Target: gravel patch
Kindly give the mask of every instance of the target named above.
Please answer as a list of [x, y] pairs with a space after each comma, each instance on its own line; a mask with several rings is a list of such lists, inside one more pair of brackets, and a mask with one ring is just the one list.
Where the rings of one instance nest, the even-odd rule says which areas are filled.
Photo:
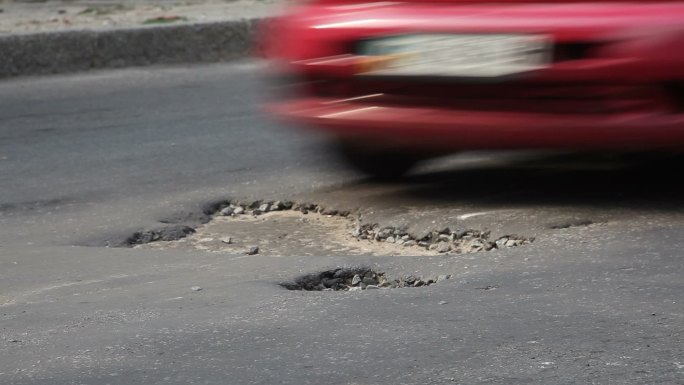
[[351, 234], [359, 240], [370, 240], [388, 243], [399, 243], [405, 247], [418, 247], [434, 251], [439, 254], [464, 254], [527, 245], [534, 241], [534, 237], [525, 237], [517, 235], [507, 235], [491, 240], [489, 231], [470, 230], [460, 231], [453, 231], [448, 228], [437, 231], [433, 231], [418, 240], [404, 229], [392, 227], [380, 227], [376, 224], [365, 224], [357, 227]]

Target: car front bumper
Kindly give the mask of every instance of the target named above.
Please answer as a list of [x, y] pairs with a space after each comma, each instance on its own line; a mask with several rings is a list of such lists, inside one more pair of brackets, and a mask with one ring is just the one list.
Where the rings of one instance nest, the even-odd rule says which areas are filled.
[[276, 115], [290, 122], [322, 130], [341, 138], [362, 140], [370, 144], [403, 148], [452, 151], [470, 149], [567, 149], [584, 150], [684, 148], [684, 115], [649, 112], [626, 114], [603, 115], [553, 114], [456, 110], [447, 108], [381, 105], [365, 100], [348, 101], [331, 98], [301, 98], [271, 105], [270, 109]]

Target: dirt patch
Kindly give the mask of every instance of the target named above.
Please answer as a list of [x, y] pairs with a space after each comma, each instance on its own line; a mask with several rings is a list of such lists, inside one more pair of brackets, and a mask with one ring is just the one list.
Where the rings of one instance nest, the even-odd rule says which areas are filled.
[[289, 290], [320, 291], [356, 291], [377, 289], [411, 287], [420, 287], [429, 286], [438, 282], [449, 279], [450, 275], [442, 275], [426, 278], [422, 278], [411, 275], [395, 279], [390, 279], [382, 272], [378, 272], [366, 267], [358, 267], [354, 268], [339, 268], [303, 275], [290, 282], [286, 282], [279, 284], [283, 287]]

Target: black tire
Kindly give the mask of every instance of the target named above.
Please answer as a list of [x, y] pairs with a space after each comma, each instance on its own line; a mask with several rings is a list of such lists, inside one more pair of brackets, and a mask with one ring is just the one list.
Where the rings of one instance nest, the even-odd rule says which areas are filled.
[[346, 163], [356, 170], [366, 175], [379, 180], [388, 181], [399, 179], [407, 173], [419, 162], [420, 158], [407, 152], [403, 152], [396, 150], [388, 150], [369, 147], [363, 147], [344, 142], [337, 142], [336, 147], [338, 152]]

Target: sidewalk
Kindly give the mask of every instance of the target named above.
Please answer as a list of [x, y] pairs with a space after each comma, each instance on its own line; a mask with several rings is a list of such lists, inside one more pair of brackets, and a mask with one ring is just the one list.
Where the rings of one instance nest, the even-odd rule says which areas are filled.
[[274, 14], [284, 5], [284, 0], [188, 0], [184, 1], [162, 0], [44, 0], [0, 1], [0, 77], [80, 71], [90, 69], [146, 65], [165, 63], [206, 62], [228, 60], [247, 55], [256, 24], [262, 19]]

